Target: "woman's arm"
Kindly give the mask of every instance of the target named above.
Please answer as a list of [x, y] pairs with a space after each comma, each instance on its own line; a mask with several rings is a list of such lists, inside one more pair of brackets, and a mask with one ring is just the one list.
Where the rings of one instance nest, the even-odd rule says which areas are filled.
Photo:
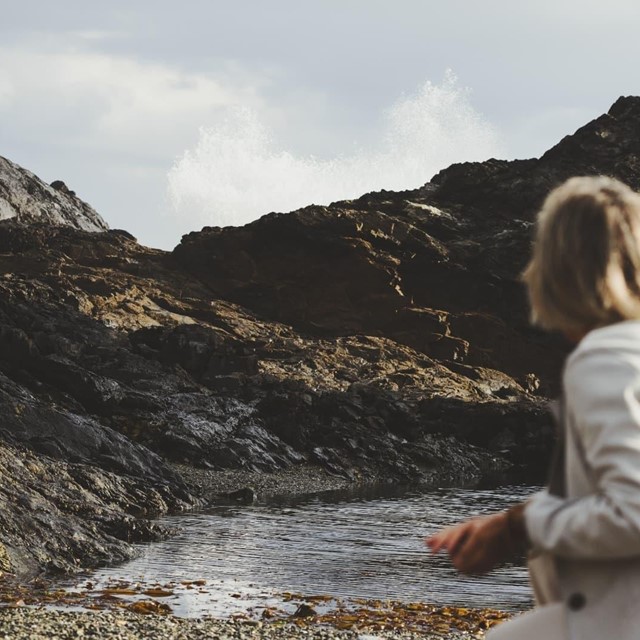
[[567, 439], [578, 438], [589, 473], [595, 485], [594, 494], [571, 499], [559, 498], [542, 491], [528, 503], [525, 512], [526, 528], [533, 547], [565, 557], [602, 559], [607, 558], [621, 558], [640, 555], [640, 371], [626, 355], [608, 350], [593, 350], [579, 353], [568, 362], [564, 382], [568, 419], [573, 421], [574, 434], [567, 434]]

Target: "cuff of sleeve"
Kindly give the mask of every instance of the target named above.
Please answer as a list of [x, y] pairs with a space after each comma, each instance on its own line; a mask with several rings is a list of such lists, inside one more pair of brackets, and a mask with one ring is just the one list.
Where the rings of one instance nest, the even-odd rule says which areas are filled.
[[545, 543], [549, 533], [549, 519], [557, 510], [561, 509], [565, 501], [558, 497], [550, 495], [546, 490], [536, 494], [528, 501], [525, 504], [523, 512], [523, 522], [531, 548], [535, 550], [548, 550], [548, 544]]
[[525, 522], [524, 514], [526, 503], [521, 503], [509, 508], [506, 512], [506, 526], [508, 534], [508, 538], [512, 553], [524, 551], [530, 547], [530, 542]]

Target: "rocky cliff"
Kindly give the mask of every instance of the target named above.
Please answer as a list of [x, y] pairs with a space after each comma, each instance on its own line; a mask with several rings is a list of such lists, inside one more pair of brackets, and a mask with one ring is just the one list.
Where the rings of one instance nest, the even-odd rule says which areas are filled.
[[104, 231], [108, 229], [108, 225], [94, 209], [77, 197], [74, 191], [70, 190], [64, 182], [56, 180], [49, 185], [30, 172], [0, 156], [0, 220], [13, 219], [25, 224], [36, 222], [41, 224], [62, 225], [89, 231]]
[[442, 482], [465, 481], [502, 468], [544, 468], [553, 434], [544, 409], [544, 397], [555, 392], [565, 344], [529, 327], [525, 296], [517, 277], [527, 260], [534, 214], [547, 190], [571, 174], [607, 173], [640, 187], [640, 98], [620, 98], [608, 113], [565, 139], [539, 159], [510, 162], [496, 160], [451, 166], [419, 189], [397, 193], [383, 191], [325, 207], [311, 206], [289, 214], [270, 214], [242, 228], [208, 228], [186, 235], [172, 253], [145, 248], [124, 231], [109, 231], [95, 212], [59, 185], [54, 190], [7, 161], [0, 162], [0, 202], [11, 218], [0, 222], [0, 569], [15, 571], [39, 568], [67, 569], [127, 557], [129, 542], [162, 534], [160, 528], [143, 518], [194, 503], [194, 487], [183, 480], [174, 462], [213, 470], [242, 469], [267, 473], [307, 465], [350, 479]]

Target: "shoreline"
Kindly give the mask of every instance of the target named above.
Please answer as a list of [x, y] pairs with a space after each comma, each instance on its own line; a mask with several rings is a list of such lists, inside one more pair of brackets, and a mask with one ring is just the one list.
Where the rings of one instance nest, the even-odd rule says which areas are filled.
[[189, 490], [197, 501], [195, 508], [233, 501], [242, 504], [242, 496], [235, 497], [228, 495], [248, 489], [252, 490], [257, 501], [281, 498], [310, 496], [335, 491], [356, 491], [386, 487], [416, 487], [426, 490], [444, 487], [474, 487], [486, 481], [498, 484], [518, 483], [524, 481], [529, 484], [543, 483], [544, 479], [539, 472], [520, 469], [501, 470], [494, 473], [480, 472], [473, 476], [433, 475], [410, 481], [401, 482], [370, 470], [369, 474], [352, 478], [336, 475], [317, 465], [305, 464], [274, 472], [238, 470], [210, 470], [179, 463], [170, 463], [173, 470], [181, 476]]
[[282, 471], [266, 473], [266, 472], [239, 470], [209, 470], [185, 464], [173, 463], [172, 467], [183, 479], [191, 492], [200, 502], [200, 506], [227, 501], [230, 494], [251, 488], [256, 498], [261, 500], [266, 498], [309, 495], [328, 491], [352, 489], [381, 481], [376, 477], [356, 481], [331, 474], [321, 467], [310, 465], [302, 465]]
[[[32, 575], [32, 580], [21, 580], [14, 573], [0, 573], [0, 640], [34, 640], [53, 638], [75, 640], [82, 637], [121, 640], [145, 638], [180, 640], [194, 640], [214, 638], [233, 640], [269, 640], [282, 637], [316, 640], [372, 640], [378, 638], [405, 640], [429, 639], [452, 640], [483, 637], [484, 621], [482, 610], [467, 609], [457, 605], [435, 609], [452, 611], [445, 616], [439, 615], [432, 634], [430, 619], [421, 622], [419, 629], [409, 631], [405, 618], [419, 609], [424, 618], [431, 606], [420, 602], [414, 603], [398, 615], [398, 608], [388, 617], [378, 615], [380, 611], [358, 612], [359, 620], [352, 610], [342, 610], [332, 621], [320, 615], [304, 621], [304, 625], [294, 624], [291, 612], [272, 620], [238, 620], [219, 618], [195, 619], [179, 618], [162, 610], [162, 600], [150, 601], [158, 611], [146, 615], [126, 610], [127, 602], [111, 602], [108, 608], [88, 611], [80, 603], [62, 602], [63, 610], [57, 610], [55, 581], [54, 573]], [[214, 471], [183, 464], [173, 464], [173, 471], [180, 476], [195, 498], [190, 507], [171, 510], [173, 514], [187, 513], [192, 509], [202, 509], [231, 500], [236, 504], [249, 504], [230, 498], [229, 493], [250, 488], [256, 501], [298, 498], [330, 492], [378, 490], [382, 487], [407, 487], [404, 483], [392, 482], [373, 472], [355, 479], [335, 475], [318, 466], [302, 465], [281, 472], [271, 473], [241, 470]], [[158, 531], [160, 535], [149, 540], [145, 534], [137, 540], [123, 543], [132, 550], [131, 542], [154, 542], [169, 536], [169, 530], [156, 518], [151, 520], [129, 516], [133, 524], [145, 531]], [[475, 616], [473, 633], [456, 630], [454, 625], [465, 622], [465, 615]], [[92, 570], [90, 561], [77, 571], [66, 573], [68, 578]], [[26, 457], [25, 468], [39, 470], [32, 460], [34, 454], [22, 453]], [[431, 482], [409, 483], [423, 488], [438, 486], [434, 478]], [[348, 628], [353, 620], [365, 622], [356, 632]], [[39, 595], [36, 583], [41, 580], [43, 588]], [[121, 557], [123, 562], [131, 557], [128, 552]], [[486, 610], [490, 617], [501, 612]], [[366, 626], [374, 618], [375, 628]], [[439, 478], [443, 483], [448, 484], [448, 478]], [[121, 562], [108, 562], [113, 567]], [[377, 608], [369, 604], [369, 610]]]
[[[360, 608], [340, 611], [334, 616], [317, 615], [303, 620], [290, 614], [263, 620], [252, 620], [240, 618], [184, 618], [164, 614], [160, 607], [150, 609], [151, 613], [126, 609], [131, 603], [114, 601], [99, 610], [74, 609], [85, 606], [80, 602], [59, 605], [46, 597], [22, 598], [16, 593], [16, 599], [0, 609], [0, 639], [33, 640], [55, 637], [61, 640], [83, 637], [124, 640], [144, 638], [183, 640], [214, 638], [233, 640], [270, 640], [274, 638], [307, 638], [313, 640], [371, 640], [378, 638], [405, 640], [455, 640], [467, 638], [482, 638], [487, 621], [506, 614], [491, 610], [469, 609], [457, 606], [439, 607], [416, 603], [406, 606], [396, 602], [388, 612], [378, 603], [362, 603]], [[214, 471], [178, 464], [174, 466], [201, 502], [195, 509], [230, 499], [228, 494], [251, 487], [257, 500], [305, 496], [330, 491], [356, 490], [384, 483], [380, 478], [374, 477], [357, 482], [332, 475], [322, 468], [305, 465], [286, 472], [269, 474], [245, 471]], [[464, 631], [455, 628], [457, 624], [466, 625], [474, 631]], [[416, 615], [423, 616], [418, 627], [412, 628]], [[358, 630], [348, 628], [357, 619]]]

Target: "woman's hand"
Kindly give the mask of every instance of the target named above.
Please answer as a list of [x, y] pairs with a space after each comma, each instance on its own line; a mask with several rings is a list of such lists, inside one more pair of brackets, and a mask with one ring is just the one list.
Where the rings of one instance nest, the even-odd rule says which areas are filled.
[[425, 542], [432, 552], [436, 553], [443, 549], [448, 552], [453, 564], [458, 571], [469, 574], [481, 574], [489, 571], [510, 556], [513, 551], [509, 533], [509, 525], [507, 513], [503, 512], [497, 514], [476, 518], [445, 529], [427, 538]]

